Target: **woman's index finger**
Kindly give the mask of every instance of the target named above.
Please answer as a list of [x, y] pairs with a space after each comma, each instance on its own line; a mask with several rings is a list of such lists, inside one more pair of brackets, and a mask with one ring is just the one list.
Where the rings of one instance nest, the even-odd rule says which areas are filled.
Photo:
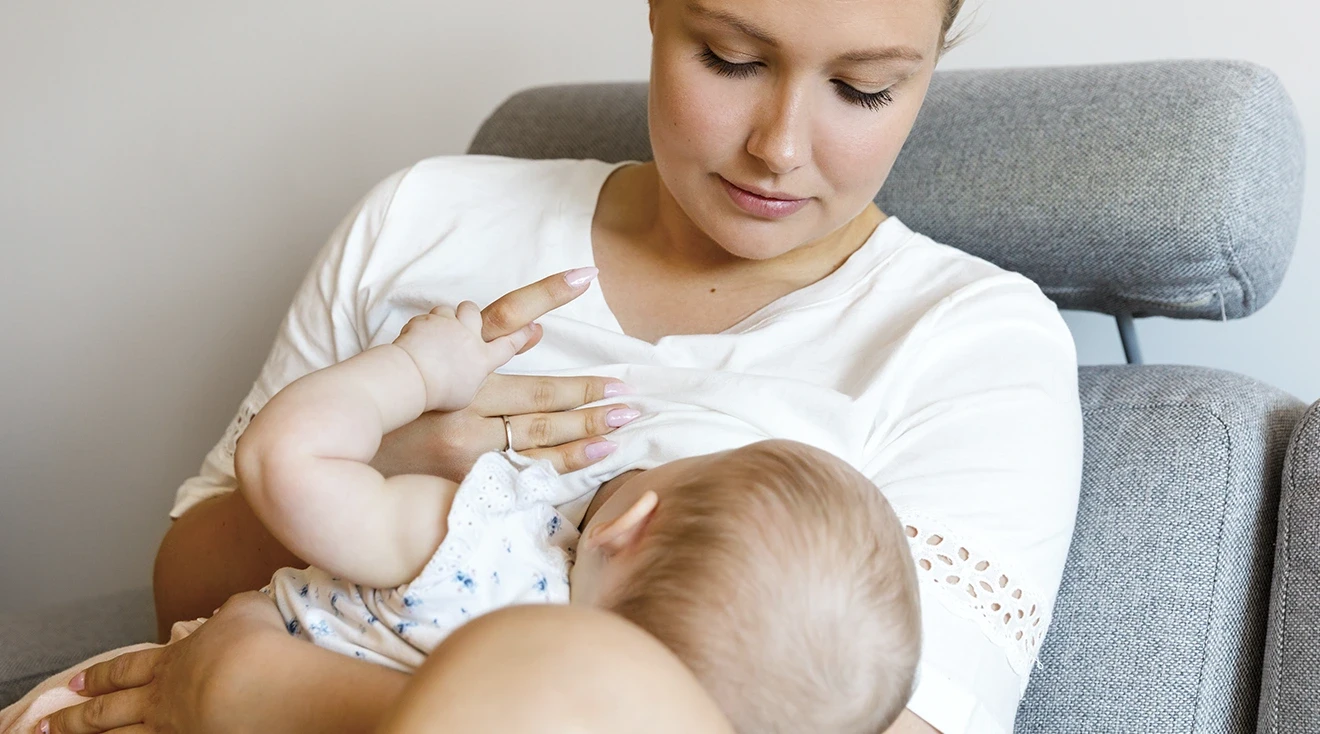
[[94, 664], [83, 671], [81, 694], [90, 697], [100, 696], [116, 691], [139, 687], [148, 684], [154, 677], [154, 666], [161, 653], [161, 646], [124, 653], [113, 658]]
[[595, 267], [576, 269], [553, 275], [508, 293], [487, 306], [482, 312], [482, 339], [489, 341], [516, 332], [547, 313], [573, 300], [585, 292], [598, 273]]

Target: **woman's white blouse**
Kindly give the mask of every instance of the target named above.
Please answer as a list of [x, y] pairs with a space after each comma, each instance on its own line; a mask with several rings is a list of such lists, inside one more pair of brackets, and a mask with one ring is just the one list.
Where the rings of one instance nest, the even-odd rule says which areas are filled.
[[[589, 492], [566, 516], [579, 519], [593, 486], [621, 473], [772, 437], [792, 438], [829, 450], [870, 476], [904, 522], [922, 583], [923, 653], [910, 710], [944, 733], [1009, 731], [1050, 618], [1073, 530], [1082, 468], [1082, 429], [1074, 343], [1057, 309], [1030, 280], [918, 234], [890, 216], [836, 272], [772, 303], [720, 334], [668, 336], [653, 344], [624, 335], [598, 286], [542, 320], [545, 339], [501, 372], [619, 376], [639, 391], [623, 399], [645, 415], [611, 436], [621, 447], [603, 462], [567, 476]], [[234, 490], [233, 452], [238, 435], [265, 401], [293, 379], [394, 339], [408, 319], [435, 306], [472, 300], [483, 306], [505, 293], [558, 271], [593, 265], [591, 222], [603, 181], [620, 165], [588, 160], [529, 161], [479, 155], [427, 159], [379, 183], [335, 230], [299, 289], [269, 356], [237, 416], [198, 473], [179, 488], [173, 518], [205, 498]], [[604, 282], [610, 299], [625, 298]]]

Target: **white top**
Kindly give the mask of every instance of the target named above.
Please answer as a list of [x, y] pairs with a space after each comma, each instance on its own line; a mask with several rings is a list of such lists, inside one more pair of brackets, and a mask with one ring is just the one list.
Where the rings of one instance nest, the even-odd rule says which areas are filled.
[[[787, 295], [720, 334], [668, 336], [653, 344], [624, 335], [597, 287], [542, 320], [544, 341], [501, 371], [621, 376], [641, 393], [625, 400], [647, 414], [611, 436], [621, 447], [604, 461], [567, 477], [589, 487], [625, 471], [773, 436], [814, 444], [852, 462], [873, 479], [905, 522], [922, 579], [923, 647], [918, 686], [908, 708], [943, 732], [1011, 732], [1017, 706], [1048, 622], [1071, 538], [1081, 480], [1082, 434], [1074, 343], [1054, 304], [1030, 280], [913, 232], [892, 216], [838, 270], [816, 283]], [[233, 450], [240, 431], [269, 397], [297, 377], [393, 339], [410, 317], [436, 306], [468, 299], [484, 305], [509, 291], [558, 271], [592, 265], [591, 224], [600, 188], [618, 164], [571, 160], [535, 161], [478, 156], [429, 158], [377, 185], [334, 232], [301, 287], [258, 379], [226, 434], [194, 477], [180, 487], [173, 517], [205, 498], [234, 489]], [[709, 431], [684, 430], [698, 414]], [[563, 508], [576, 521], [582, 506]]]
[[274, 600], [291, 634], [330, 650], [405, 672], [413, 672], [446, 637], [468, 621], [501, 608], [520, 604], [569, 603], [569, 569], [579, 535], [576, 527], [554, 509], [574, 495], [547, 460], [534, 461], [520, 456], [490, 451], [482, 455], [456, 491], [445, 538], [417, 578], [392, 590], [359, 586], [316, 567], [279, 569], [263, 591]]

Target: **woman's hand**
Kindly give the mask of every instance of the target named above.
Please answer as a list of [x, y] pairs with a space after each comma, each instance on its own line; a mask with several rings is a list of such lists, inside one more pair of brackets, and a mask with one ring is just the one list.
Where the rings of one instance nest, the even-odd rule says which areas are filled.
[[[577, 470], [602, 459], [617, 447], [604, 436], [637, 416], [623, 403], [576, 411], [582, 405], [633, 392], [626, 384], [608, 378], [519, 376], [492, 374], [486, 379], [470, 405], [453, 413], [430, 412], [385, 436], [372, 465], [388, 477], [399, 474], [431, 474], [460, 483], [481, 453], [507, 448], [503, 416], [510, 416], [514, 449], [533, 459], [548, 459], [560, 473]], [[504, 296], [482, 310], [482, 339], [489, 341], [516, 333], [544, 314], [576, 298], [586, 290], [597, 273], [591, 268], [554, 275]], [[533, 348], [541, 338], [539, 328], [521, 352]]]
[[269, 598], [255, 591], [234, 596], [191, 635], [165, 646], [126, 654], [86, 669], [81, 693], [90, 700], [51, 715], [46, 721], [50, 734], [91, 734], [103, 732], [218, 734], [244, 729], [233, 717], [236, 713], [251, 714], [230, 702], [238, 691], [253, 684], [256, 666], [247, 664], [252, 652], [262, 646], [288, 637], [279, 615]]

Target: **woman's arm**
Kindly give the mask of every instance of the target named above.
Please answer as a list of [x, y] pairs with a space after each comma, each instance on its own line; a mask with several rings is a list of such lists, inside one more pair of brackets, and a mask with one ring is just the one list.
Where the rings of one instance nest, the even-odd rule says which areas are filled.
[[235, 596], [193, 634], [168, 646], [128, 654], [87, 669], [83, 693], [90, 701], [54, 714], [49, 719], [51, 734], [88, 734], [124, 730], [148, 733], [230, 734], [234, 732], [291, 731], [360, 733], [372, 731], [389, 711], [410, 678], [405, 674], [335, 653], [289, 636], [275, 607], [265, 595], [251, 593]]
[[263, 526], [239, 492], [231, 492], [202, 501], [190, 509], [172, 524], [162, 540], [155, 559], [153, 584], [158, 640], [164, 642], [169, 639], [171, 627], [175, 622], [209, 616], [234, 594], [257, 589], [267, 584], [275, 571], [283, 567], [304, 567], [308, 564], [289, 551]]
[[905, 524], [922, 588], [922, 675], [908, 706], [938, 727], [952, 732], [1009, 729], [1045, 634], [1068, 553], [1080, 489], [1083, 459], [1083, 422], [1078, 392], [1075, 347], [1057, 308], [1029, 281], [1018, 275], [999, 275], [968, 286], [931, 311], [924, 326], [925, 336], [903, 360], [903, 374], [885, 382], [888, 416], [873, 438], [877, 445], [865, 467]]

